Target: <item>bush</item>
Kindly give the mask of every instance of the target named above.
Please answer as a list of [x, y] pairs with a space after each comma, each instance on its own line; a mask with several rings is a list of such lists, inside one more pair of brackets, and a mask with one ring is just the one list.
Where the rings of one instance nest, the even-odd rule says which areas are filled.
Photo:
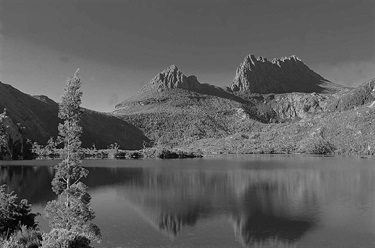
[[42, 236], [42, 234], [37, 230], [30, 228], [25, 227], [27, 226], [22, 226], [20, 230], [14, 233], [9, 239], [4, 242], [3, 247], [4, 248], [37, 248], [41, 246]]
[[334, 145], [328, 141], [322, 138], [307, 138], [309, 139], [301, 140], [300, 145], [299, 152], [303, 153], [312, 154], [324, 155], [328, 154], [332, 154], [335, 150], [336, 149]]
[[31, 212], [31, 205], [24, 199], [17, 203], [18, 196], [14, 192], [6, 193], [6, 186], [4, 185], [0, 187], [0, 237], [6, 239], [10, 236], [17, 230], [21, 229], [21, 226], [25, 226], [28, 228], [35, 228], [36, 226], [35, 218], [37, 215]]
[[43, 238], [42, 245], [43, 248], [93, 248], [89, 245], [90, 243], [90, 239], [80, 233], [76, 232], [72, 230], [62, 229], [53, 229], [48, 233], [43, 234]]

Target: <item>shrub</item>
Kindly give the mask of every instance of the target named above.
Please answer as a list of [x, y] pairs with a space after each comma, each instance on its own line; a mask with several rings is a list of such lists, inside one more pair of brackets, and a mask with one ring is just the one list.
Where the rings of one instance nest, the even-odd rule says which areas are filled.
[[4, 185], [0, 187], [0, 237], [6, 239], [22, 226], [26, 226], [28, 228], [35, 228], [36, 226], [35, 218], [37, 215], [31, 212], [31, 205], [24, 199], [17, 203], [18, 196], [14, 192], [6, 193], [6, 186]]
[[42, 245], [43, 248], [91, 248], [90, 243], [90, 238], [85, 236], [81, 232], [77, 232], [73, 230], [61, 229], [53, 229], [48, 233], [43, 234], [43, 238]]
[[316, 154], [320, 155], [331, 154], [336, 150], [335, 146], [330, 142], [325, 139], [321, 138], [307, 138], [309, 139], [301, 140], [300, 145], [299, 152], [303, 153], [312, 154]]
[[4, 248], [37, 248], [41, 246], [42, 236], [41, 232], [37, 230], [30, 228], [25, 227], [27, 226], [22, 226], [20, 230], [14, 233], [9, 239], [4, 242], [3, 247]]

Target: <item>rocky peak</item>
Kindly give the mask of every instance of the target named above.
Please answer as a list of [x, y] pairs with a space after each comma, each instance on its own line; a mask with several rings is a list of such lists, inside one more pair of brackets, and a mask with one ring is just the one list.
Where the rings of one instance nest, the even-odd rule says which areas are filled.
[[149, 84], [145, 86], [142, 90], [142, 92], [146, 92], [150, 91], [157, 92], [161, 92], [170, 89], [179, 88], [189, 90], [195, 90], [199, 89], [201, 85], [195, 76], [191, 76], [187, 77], [180, 71], [176, 65], [171, 65], [163, 71], [159, 73], [151, 80]]
[[234, 92], [238, 91], [267, 94], [268, 93], [278, 93], [301, 92], [321, 92], [325, 89], [320, 85], [329, 81], [313, 71], [300, 60], [297, 56], [293, 55], [288, 57], [276, 58], [270, 61], [266, 58], [260, 57], [250, 54], [243, 61], [237, 69], [233, 82], [227, 89]]

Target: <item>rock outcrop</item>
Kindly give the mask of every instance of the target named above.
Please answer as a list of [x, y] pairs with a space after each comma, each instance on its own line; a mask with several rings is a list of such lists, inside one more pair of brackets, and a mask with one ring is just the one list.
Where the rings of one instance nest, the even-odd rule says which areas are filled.
[[177, 66], [173, 65], [167, 68], [154, 77], [142, 90], [142, 92], [152, 91], [155, 92], [160, 92], [165, 90], [178, 88], [187, 90], [198, 91], [202, 90], [202, 84], [200, 84], [195, 76], [191, 76], [187, 77], [179, 70]]
[[321, 113], [325, 111], [327, 107], [327, 98], [324, 94], [308, 93], [310, 94], [302, 93], [291, 93], [289, 94], [282, 94], [272, 95], [272, 100], [268, 102], [269, 106], [275, 111], [277, 118], [280, 121], [299, 118], [305, 119]]
[[256, 58], [254, 55], [248, 55], [236, 70], [236, 74], [233, 83], [227, 87], [228, 90], [234, 92], [245, 92], [266, 94], [271, 93], [280, 93], [303, 92], [307, 93], [331, 91], [338, 87], [313, 71], [297, 57], [293, 55], [289, 57], [285, 57], [278, 59], [274, 59], [270, 61], [265, 58], [261, 57]]

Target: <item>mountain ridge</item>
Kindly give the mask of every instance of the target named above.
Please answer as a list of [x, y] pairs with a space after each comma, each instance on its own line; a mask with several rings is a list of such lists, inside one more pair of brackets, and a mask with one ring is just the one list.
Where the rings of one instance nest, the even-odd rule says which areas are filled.
[[232, 83], [227, 88], [228, 91], [235, 92], [246, 92], [266, 94], [273, 93], [286, 93], [299, 92], [310, 93], [314, 92], [319, 93], [332, 93], [337, 91], [342, 86], [334, 84], [309, 68], [304, 62], [295, 55], [279, 58], [275, 58], [270, 61], [266, 58], [262, 57], [256, 57], [252, 54], [248, 54], [244, 59], [241, 64], [237, 67], [235, 76]]
[[[7, 108], [7, 113], [14, 123], [19, 123], [25, 127], [24, 135], [31, 140], [40, 144], [45, 144], [50, 137], [56, 137], [58, 133], [58, 125], [61, 121], [58, 117], [58, 104], [46, 96], [32, 96], [22, 92], [10, 85], [0, 82], [0, 109]], [[137, 128], [126, 122], [117, 118], [109, 113], [102, 113], [83, 108], [83, 113], [81, 122], [83, 127], [82, 140], [83, 147], [91, 147], [94, 143], [97, 148], [106, 148], [111, 144], [117, 142], [122, 148], [133, 149], [138, 149], [142, 148], [144, 142], [148, 143], [149, 139]]]

